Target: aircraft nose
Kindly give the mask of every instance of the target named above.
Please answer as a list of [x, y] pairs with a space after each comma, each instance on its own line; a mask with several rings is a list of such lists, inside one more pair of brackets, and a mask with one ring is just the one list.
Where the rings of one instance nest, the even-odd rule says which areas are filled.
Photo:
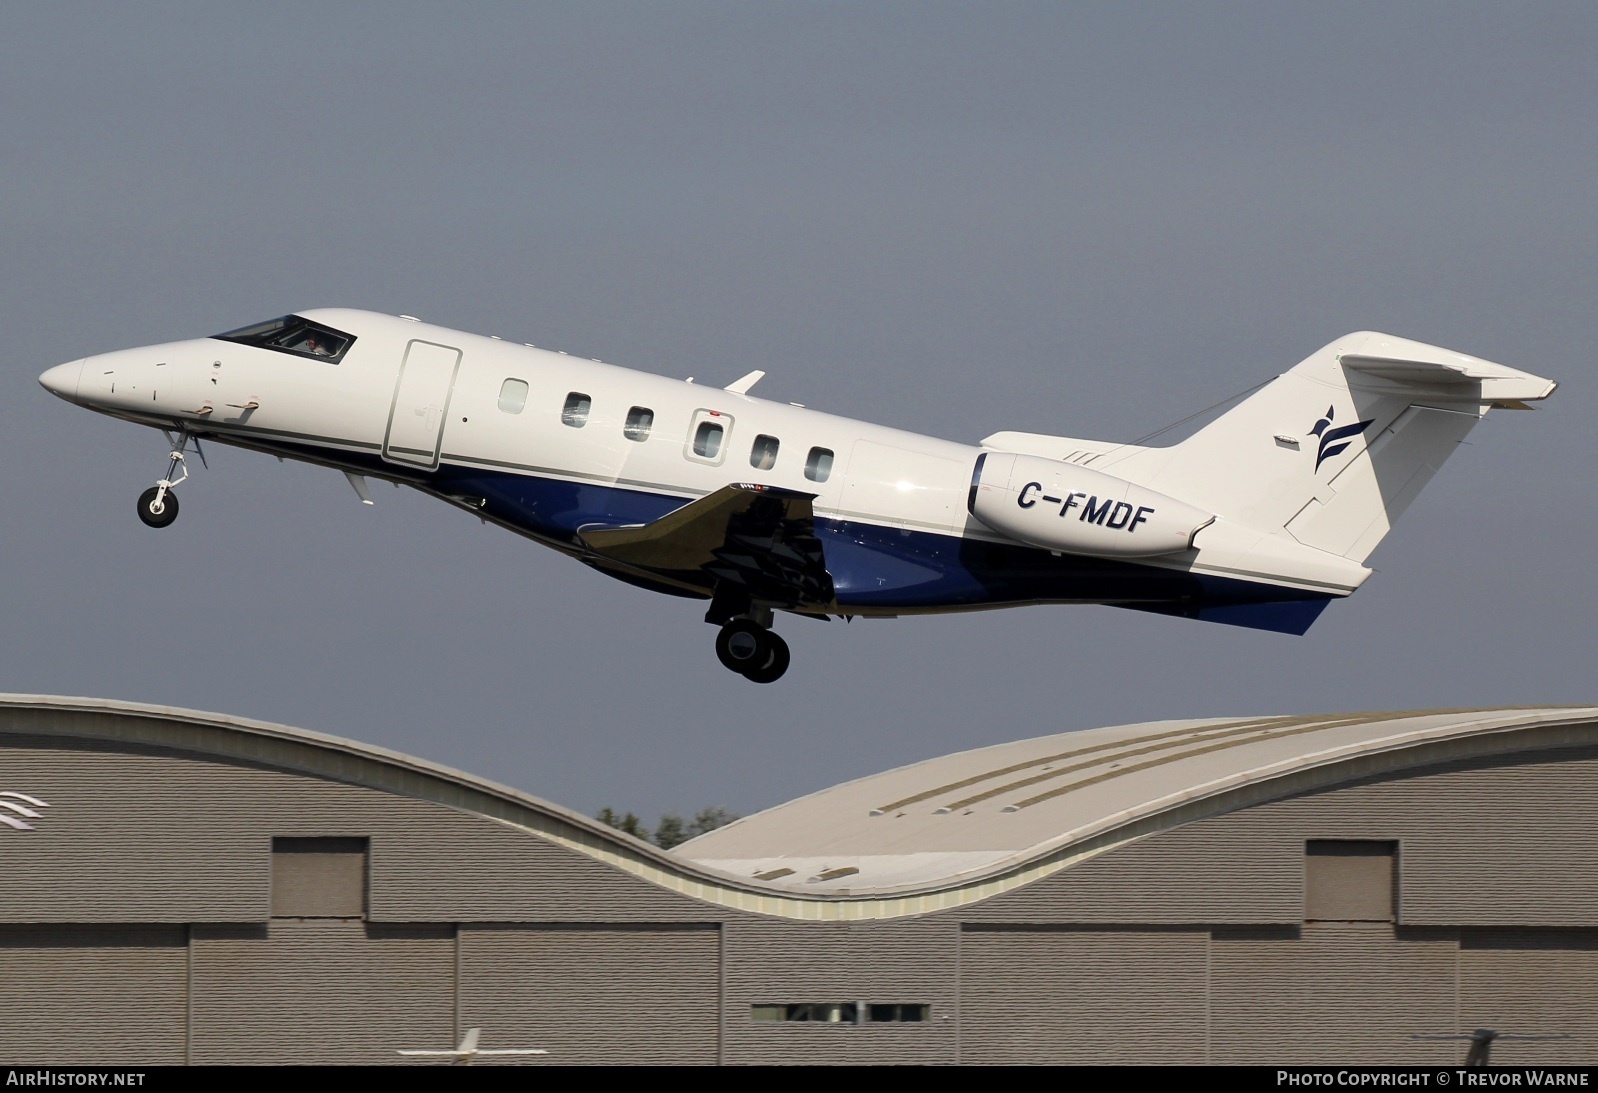
[[58, 396], [71, 401], [75, 400], [79, 383], [79, 379], [84, 361], [80, 360], [56, 366], [42, 373], [39, 378], [39, 382], [45, 389]]

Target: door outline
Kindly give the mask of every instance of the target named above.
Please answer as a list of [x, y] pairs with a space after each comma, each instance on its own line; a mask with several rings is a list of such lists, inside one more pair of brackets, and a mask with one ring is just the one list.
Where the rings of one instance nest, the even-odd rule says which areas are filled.
[[[388, 461], [432, 470], [438, 466], [442, 448], [442, 439], [462, 358], [462, 351], [456, 347], [414, 338], [408, 343], [395, 383], [381, 453], [382, 458]], [[394, 421], [398, 411], [401, 391], [404, 386], [408, 369], [412, 364], [412, 355], [418, 345], [454, 355], [449, 368], [447, 384], [443, 389], [443, 397], [437, 429], [432, 438], [431, 450], [393, 444]], [[441, 370], [421, 377], [424, 383], [442, 378]], [[418, 354], [417, 367], [433, 367], [432, 362], [425, 362]]]
[[[720, 466], [725, 463], [731, 444], [734, 418], [724, 412], [703, 408], [694, 411], [684, 443], [683, 451], [685, 458], [693, 462], [714, 466]], [[706, 457], [696, 454], [693, 448], [695, 434], [700, 424], [710, 422], [722, 426], [722, 439], [716, 455], [712, 457]]]

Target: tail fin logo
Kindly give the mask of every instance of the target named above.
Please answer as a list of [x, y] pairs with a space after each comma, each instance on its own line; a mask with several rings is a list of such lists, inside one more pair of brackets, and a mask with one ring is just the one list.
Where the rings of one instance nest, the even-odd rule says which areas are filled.
[[1332, 428], [1336, 408], [1330, 405], [1325, 415], [1316, 422], [1309, 434], [1320, 438], [1316, 467], [1317, 473], [1322, 463], [1328, 459], [1341, 453], [1349, 447], [1353, 438], [1363, 433], [1375, 419], [1368, 419], [1348, 425]]

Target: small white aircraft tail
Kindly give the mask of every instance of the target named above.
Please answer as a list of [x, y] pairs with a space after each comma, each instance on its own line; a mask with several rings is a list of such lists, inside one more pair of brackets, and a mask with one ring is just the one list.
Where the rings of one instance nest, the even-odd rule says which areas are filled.
[[1553, 393], [1555, 383], [1528, 373], [1433, 346], [1372, 332], [1358, 332], [1334, 341], [1183, 442], [1167, 448], [1107, 452], [1091, 464], [1270, 535], [1287, 535], [1300, 544], [1359, 563], [1364, 561], [1469, 430], [1492, 407], [1522, 408]]

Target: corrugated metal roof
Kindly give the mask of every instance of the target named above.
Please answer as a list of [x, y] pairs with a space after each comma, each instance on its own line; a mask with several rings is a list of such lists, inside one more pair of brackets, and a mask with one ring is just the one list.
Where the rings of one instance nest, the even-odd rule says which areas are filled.
[[[701, 865], [795, 891], [897, 892], [956, 883], [1069, 852], [1074, 847], [1107, 849], [1106, 836], [1142, 834], [1196, 817], [1354, 777], [1470, 755], [1547, 746], [1598, 741], [1591, 728], [1598, 708], [1527, 708], [1166, 721], [1058, 734], [939, 757], [823, 790], [692, 840], [675, 851]], [[1532, 729], [1547, 729], [1543, 743], [1527, 735]]]

